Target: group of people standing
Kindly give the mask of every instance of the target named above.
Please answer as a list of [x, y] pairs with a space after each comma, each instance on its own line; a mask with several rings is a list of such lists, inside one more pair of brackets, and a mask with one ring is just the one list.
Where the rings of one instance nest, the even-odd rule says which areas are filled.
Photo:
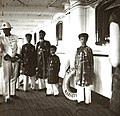
[[31, 89], [35, 90], [36, 88], [36, 77], [38, 80], [38, 89], [41, 90], [47, 89], [46, 90], [46, 96], [51, 95], [58, 96], [59, 92], [58, 87], [59, 77], [60, 65], [60, 61], [59, 57], [54, 53], [56, 53], [57, 47], [53, 45], [51, 45], [49, 41], [45, 40], [44, 39], [44, 38], [46, 34], [43, 30], [40, 30], [39, 33], [39, 41], [36, 46], [36, 49], [35, 46], [31, 44], [32, 35], [31, 34], [27, 34], [25, 35], [26, 37], [27, 43], [22, 46], [21, 52], [20, 57], [21, 55], [21, 60], [20, 64], [22, 72], [23, 75], [27, 77], [24, 78], [23, 90], [26, 91], [28, 90], [28, 77], [30, 77], [31, 81]]
[[[39, 32], [39, 40], [36, 46], [35, 46], [31, 44], [32, 36], [30, 33], [26, 34], [25, 37], [27, 41], [27, 43], [23, 45], [21, 49], [19, 46], [18, 36], [11, 34], [11, 27], [10, 23], [6, 22], [2, 24], [2, 29], [5, 35], [1, 37], [0, 45], [1, 49], [0, 53], [2, 57], [3, 69], [3, 83], [4, 87], [3, 94], [5, 102], [8, 102], [11, 97], [15, 97], [16, 95], [16, 81], [20, 74], [22, 74], [24, 78], [23, 79], [24, 84], [23, 85], [23, 90], [26, 91], [28, 90], [28, 80], [30, 76], [31, 82], [31, 89], [35, 90], [36, 82], [35, 83], [37, 77], [38, 81], [38, 90], [42, 90], [46, 88], [46, 96], [52, 95], [57, 96], [58, 96], [59, 92], [58, 86], [59, 78], [60, 65], [60, 61], [59, 57], [55, 54], [57, 49], [57, 47], [53, 45], [51, 45], [49, 41], [45, 40], [44, 38], [46, 34], [45, 31], [41, 30]], [[78, 95], [77, 104], [81, 104], [85, 101], [86, 105], [91, 103], [91, 92], [90, 85], [92, 85], [93, 69], [94, 71], [93, 65], [94, 65], [92, 49], [86, 45], [88, 39], [88, 35], [87, 33], [83, 33], [78, 35], [78, 37], [81, 43], [81, 45], [77, 50], [75, 57], [75, 73], [78, 80], [77, 81], [77, 91]]]
[[[11, 30], [12, 28], [9, 22], [6, 22], [2, 24], [1, 30], [3, 30], [4, 36], [3, 34], [0, 38], [0, 64], [3, 68], [3, 94], [4, 102], [7, 102], [12, 98], [16, 97], [16, 84], [17, 80], [20, 75], [20, 74], [24, 76], [23, 81], [24, 82], [23, 86], [23, 90], [26, 91], [28, 90], [28, 80], [30, 76], [31, 82], [31, 86], [30, 88], [34, 90], [36, 89], [36, 77], [38, 80], [38, 89], [41, 90], [45, 89], [46, 91], [46, 96], [52, 95], [57, 96], [59, 95], [59, 90], [58, 86], [59, 81], [60, 61], [59, 57], [56, 54], [57, 47], [53, 45], [51, 45], [49, 41], [45, 40], [44, 38], [46, 34], [45, 31], [41, 30], [39, 32], [39, 40], [36, 46], [35, 46], [31, 44], [32, 36], [29, 32], [25, 36], [27, 43], [21, 46], [20, 48], [18, 36], [11, 34]], [[93, 52], [91, 48], [86, 45], [89, 35], [86, 33], [82, 33], [78, 35], [81, 45], [77, 48], [75, 58], [75, 65], [74, 63], [76, 81], [77, 97], [77, 104], [84, 104], [89, 105], [91, 102], [91, 85], [93, 84], [94, 66]], [[118, 100], [120, 100], [118, 96], [119, 90], [116, 90], [120, 85], [118, 84], [119, 80], [119, 66], [120, 68], [119, 64], [118, 67], [115, 72], [113, 76], [113, 90], [110, 107], [112, 113], [116, 111], [118, 115], [119, 109], [119, 105], [120, 107]], [[19, 85], [18, 88], [19, 90]]]
[[[52, 95], [57, 96], [58, 96], [59, 92], [58, 86], [59, 78], [60, 65], [60, 61], [59, 57], [55, 54], [57, 49], [57, 47], [53, 45], [51, 45], [49, 41], [45, 40], [44, 38], [46, 34], [45, 31], [41, 30], [39, 32], [39, 40], [36, 46], [35, 46], [31, 44], [32, 36], [30, 33], [26, 34], [25, 37], [27, 41], [27, 43], [23, 45], [22, 44], [22, 48], [20, 48], [18, 36], [11, 34], [11, 27], [10, 23], [6, 22], [4, 24], [3, 22], [1, 29], [2, 29], [4, 34], [1, 38], [0, 43], [1, 41], [0, 46], [1, 50], [0, 53], [2, 57], [3, 69], [3, 83], [4, 87], [3, 94], [5, 103], [6, 102], [8, 102], [11, 97], [15, 97], [16, 95], [16, 82], [20, 74], [23, 75], [23, 90], [26, 91], [28, 90], [28, 80], [30, 76], [31, 82], [31, 86], [30, 88], [34, 90], [36, 89], [36, 77], [38, 80], [38, 89], [41, 90], [46, 89], [46, 96]], [[86, 45], [88, 39], [88, 35], [87, 33], [83, 33], [78, 35], [78, 37], [81, 43], [81, 45], [77, 50], [75, 57], [75, 69], [77, 80], [77, 86], [78, 100], [77, 98], [78, 104], [84, 101], [87, 104], [91, 103], [91, 93], [90, 86], [92, 83], [93, 70], [93, 65], [94, 65], [92, 49]], [[19, 85], [18, 88], [19, 90]]]
[[[4, 35], [0, 37], [0, 58], [1, 62], [0, 66], [4, 67], [3, 68], [3, 90], [4, 102], [8, 102], [12, 97], [16, 97], [16, 84], [17, 80], [20, 75], [20, 74], [24, 75], [23, 83], [23, 90], [26, 91], [28, 90], [28, 80], [30, 76], [31, 82], [31, 89], [35, 90], [36, 88], [36, 77], [38, 80], [38, 89], [43, 90], [41, 89], [46, 89], [46, 96], [52, 95], [57, 96], [59, 95], [59, 89], [58, 89], [60, 65], [60, 60], [58, 56], [56, 54], [57, 47], [53, 45], [51, 45], [49, 41], [45, 40], [44, 38], [46, 34], [45, 31], [41, 30], [39, 32], [39, 40], [36, 46], [35, 46], [31, 44], [32, 36], [30, 33], [26, 34], [25, 37], [27, 41], [27, 43], [23, 45], [22, 44], [22, 48], [20, 48], [18, 36], [11, 34], [11, 30], [12, 28], [9, 22], [4, 22], [6, 23], [3, 23], [1, 28], [3, 31]], [[76, 80], [77, 92], [77, 104], [85, 104], [89, 105], [91, 102], [91, 85], [93, 84], [94, 66], [93, 52], [91, 48], [86, 45], [89, 35], [86, 33], [82, 33], [78, 35], [79, 41], [80, 39], [81, 46], [77, 48], [75, 58], [75, 64], [74, 64]], [[114, 88], [120, 86], [118, 85], [113, 84], [114, 86], [113, 85], [114, 94], [112, 94], [111, 105], [110, 104], [112, 111], [116, 108], [118, 113], [119, 102], [116, 102], [116, 107], [114, 106], [115, 104], [114, 100], [116, 96], [113, 95], [116, 95]], [[113, 76], [114, 78], [114, 83], [118, 83], [119, 80], [117, 77], [119, 77], [119, 70], [117, 70]], [[115, 81], [116, 77], [118, 81]], [[119, 65], [118, 68], [119, 69]]]
[[60, 66], [60, 61], [59, 57], [55, 54], [57, 49], [57, 47], [53, 45], [51, 45], [49, 41], [43, 39], [45, 38], [46, 33], [42, 30], [39, 31], [39, 43], [38, 41], [36, 48], [35, 46], [31, 44], [32, 37], [33, 36], [29, 33], [25, 35], [27, 42], [26, 44], [22, 45], [22, 48], [20, 48], [18, 36], [11, 34], [11, 28], [12, 28], [9, 22], [4, 22], [2, 25], [1, 29], [3, 30], [4, 35], [0, 37], [0, 54], [2, 58], [3, 74], [3, 90], [4, 102], [8, 102], [12, 97], [16, 97], [16, 83], [18, 78], [20, 74], [23, 74], [24, 76], [24, 80], [23, 78], [24, 84], [23, 90], [27, 91], [28, 87], [28, 79], [30, 76], [31, 82], [31, 89], [35, 89], [35, 82], [36, 76], [38, 79], [38, 87], [39, 89], [43, 89], [46, 88], [46, 94], [47, 96], [50, 95], [58, 96], [59, 92], [58, 87], [59, 76]]

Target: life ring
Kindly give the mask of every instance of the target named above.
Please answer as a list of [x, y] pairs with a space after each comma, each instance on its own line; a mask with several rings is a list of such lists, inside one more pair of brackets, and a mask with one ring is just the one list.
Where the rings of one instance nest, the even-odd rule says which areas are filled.
[[63, 78], [63, 83], [62, 87], [64, 95], [69, 99], [72, 100], [77, 100], [77, 91], [76, 93], [71, 91], [70, 88], [70, 79], [75, 77], [75, 69], [74, 68], [70, 68], [66, 73], [64, 79]]
[[109, 58], [110, 56], [110, 61], [113, 67], [116, 67], [120, 62], [120, 28], [118, 24], [114, 22], [111, 22], [110, 25], [110, 51]]

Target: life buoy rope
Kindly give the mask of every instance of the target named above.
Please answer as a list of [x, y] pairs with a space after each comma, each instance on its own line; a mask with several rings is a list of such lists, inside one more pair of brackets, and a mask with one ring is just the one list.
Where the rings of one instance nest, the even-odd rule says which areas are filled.
[[76, 100], [77, 98], [77, 93], [71, 91], [70, 88], [70, 79], [75, 77], [75, 69], [74, 68], [70, 68], [68, 71], [67, 70], [64, 78], [63, 81], [62, 89], [63, 87], [63, 92], [66, 97], [71, 100]]

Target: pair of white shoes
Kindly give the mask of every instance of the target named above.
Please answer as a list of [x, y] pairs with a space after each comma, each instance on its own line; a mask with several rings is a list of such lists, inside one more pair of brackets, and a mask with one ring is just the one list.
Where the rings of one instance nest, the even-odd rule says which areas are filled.
[[8, 103], [7, 102], [11, 100], [11, 97], [9, 96], [5, 96], [4, 101], [4, 102]]
[[9, 96], [11, 97], [7, 96], [4, 98], [4, 102], [6, 102], [6, 103], [13, 99], [18, 98], [16, 97], [18, 96], [14, 95]]

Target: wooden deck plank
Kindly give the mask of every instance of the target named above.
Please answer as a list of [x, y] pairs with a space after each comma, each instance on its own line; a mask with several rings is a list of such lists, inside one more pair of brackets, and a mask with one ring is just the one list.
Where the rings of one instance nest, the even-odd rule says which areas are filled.
[[[43, 101], [45, 100], [43, 100], [45, 96], [44, 92], [36, 91], [34, 91], [34, 98], [37, 100], [34, 101], [37, 107], [37, 111], [39, 115], [44, 116], [45, 116], [46, 110], [46, 106], [45, 108], [46, 102]], [[36, 93], [37, 93], [37, 94], [36, 95]]]
[[34, 106], [34, 110], [33, 108], [32, 111], [34, 115], [32, 116], [36, 116], [39, 115], [38, 110], [39, 105], [38, 104], [38, 98], [35, 97], [35, 91], [31, 90], [28, 94], [29, 94], [29, 99], [31, 100], [31, 104], [35, 105]]
[[5, 114], [4, 110], [5, 112], [4, 108], [3, 103], [2, 105], [3, 101], [3, 97], [4, 96], [0, 95], [0, 116], [5, 116], [4, 112]]
[[22, 91], [17, 91], [17, 96], [20, 98], [16, 99], [13, 99], [11, 103], [6, 103], [0, 104], [0, 116], [111, 116], [110, 112], [109, 114], [109, 109], [100, 105], [96, 103], [92, 103], [89, 107], [76, 105], [76, 101], [72, 101], [66, 98], [63, 93], [61, 89], [58, 97], [50, 96], [46, 97], [45, 92], [46, 91], [36, 91], [30, 90], [29, 92], [25, 92], [21, 90]]
[[11, 101], [10, 101], [7, 103], [4, 102], [3, 105], [4, 103], [5, 116], [9, 116], [7, 115], [11, 116], [15, 116], [15, 112], [16, 112], [13, 106], [14, 102], [12, 99]]
[[34, 116], [32, 110], [33, 106], [34, 107], [32, 103], [31, 105], [31, 100], [29, 98], [29, 94], [23, 91], [22, 94], [24, 98], [24, 106], [25, 104], [24, 108], [26, 109], [26, 115], [29, 116]]
[[18, 95], [19, 97], [16, 102], [17, 106], [19, 110], [19, 114], [20, 116], [24, 116], [25, 112], [26, 114], [26, 109], [23, 107], [25, 107], [24, 104], [24, 96], [22, 96], [22, 91], [18, 91], [17, 93], [17, 97]]

